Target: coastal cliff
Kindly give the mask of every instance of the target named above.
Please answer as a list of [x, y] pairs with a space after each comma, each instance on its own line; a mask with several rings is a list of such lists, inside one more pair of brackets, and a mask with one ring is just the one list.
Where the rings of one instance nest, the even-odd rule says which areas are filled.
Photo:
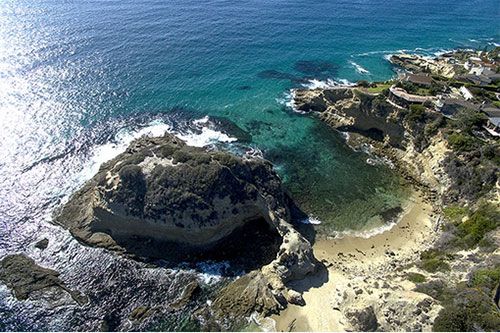
[[[500, 262], [500, 204], [499, 165], [500, 148], [495, 117], [498, 103], [498, 48], [490, 52], [458, 51], [435, 59], [414, 55], [393, 55], [390, 62], [408, 71], [387, 82], [360, 82], [355, 86], [339, 86], [320, 89], [297, 89], [292, 92], [294, 111], [313, 114], [336, 130], [347, 132], [347, 143], [356, 150], [364, 151], [395, 167], [422, 195], [418, 196], [431, 210], [414, 215], [407, 213], [397, 225], [381, 235], [364, 239], [350, 238], [343, 246], [341, 241], [315, 245], [316, 256], [329, 267], [329, 277], [335, 276], [336, 282], [303, 295], [306, 302], [337, 304], [329, 315], [340, 319], [323, 327], [318, 319], [298, 328], [304, 331], [313, 328], [319, 330], [425, 330], [448, 331], [497, 330], [500, 324], [498, 305]], [[312, 310], [295, 309], [286, 316], [301, 314], [313, 317]], [[461, 77], [469, 65], [472, 73], [487, 73], [489, 77], [472, 74]], [[382, 253], [378, 252], [380, 236], [385, 239]], [[476, 80], [489, 80], [490, 85], [476, 84]], [[376, 283], [369, 278], [375, 270], [378, 276]], [[322, 296], [334, 287], [335, 292]], [[278, 326], [283, 328], [284, 315]], [[399, 244], [400, 236], [406, 240]], [[485, 68], [474, 69], [479, 64]], [[351, 259], [345, 260], [346, 253]], [[312, 300], [323, 298], [321, 302]]]
[[[409, 111], [390, 102], [385, 94], [374, 94], [358, 89], [350, 87], [339, 87], [330, 89], [298, 90], [294, 91], [294, 107], [298, 110], [304, 112], [312, 112], [333, 128], [340, 131], [350, 133], [348, 143], [352, 147], [358, 150], [367, 150], [380, 157], [388, 157], [392, 164], [396, 165], [407, 179], [413, 180], [414, 184], [441, 195], [446, 191], [450, 182], [447, 175], [444, 171], [444, 160], [449, 150], [442, 136], [438, 135], [426, 139], [422, 143], [422, 135], [425, 130], [425, 125], [417, 125], [407, 119]], [[429, 114], [428, 123], [432, 124], [439, 123], [442, 119], [441, 115]]]

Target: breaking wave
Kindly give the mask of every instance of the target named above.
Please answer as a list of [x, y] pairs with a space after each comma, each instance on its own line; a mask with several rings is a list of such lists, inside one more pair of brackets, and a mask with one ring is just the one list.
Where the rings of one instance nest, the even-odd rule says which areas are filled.
[[353, 61], [349, 61], [349, 63], [353, 66], [357, 73], [362, 74], [370, 74], [370, 72], [366, 69], [364, 68], [360, 65]]

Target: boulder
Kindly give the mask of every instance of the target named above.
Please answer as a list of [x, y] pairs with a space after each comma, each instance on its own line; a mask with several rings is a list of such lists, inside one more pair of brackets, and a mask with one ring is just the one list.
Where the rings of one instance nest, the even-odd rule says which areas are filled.
[[269, 282], [265, 276], [258, 271], [254, 271], [237, 279], [221, 290], [213, 303], [212, 309], [216, 318], [242, 318], [250, 316], [252, 313], [257, 312], [266, 316], [277, 313], [283, 308], [280, 294], [275, 295], [268, 286]]
[[377, 330], [379, 325], [376, 315], [372, 306], [367, 307], [362, 309], [352, 309], [346, 312], [346, 316], [354, 331], [372, 332]]

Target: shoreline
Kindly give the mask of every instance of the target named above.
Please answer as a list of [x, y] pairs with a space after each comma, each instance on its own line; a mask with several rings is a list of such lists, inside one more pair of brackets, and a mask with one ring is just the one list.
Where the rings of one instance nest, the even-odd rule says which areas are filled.
[[[379, 299], [374, 295], [389, 291], [385, 288], [378, 289], [371, 286], [374, 282], [378, 284], [392, 284], [391, 288], [407, 293], [407, 297], [424, 298], [411, 291], [414, 286], [412, 282], [394, 276], [399, 268], [407, 265], [418, 258], [421, 252], [430, 247], [437, 236], [434, 226], [436, 222], [432, 206], [420, 191], [414, 190], [398, 222], [389, 229], [366, 238], [358, 235], [347, 235], [341, 238], [319, 239], [312, 245], [315, 257], [325, 265], [324, 271], [299, 281], [294, 281], [289, 287], [298, 291], [303, 291], [304, 306], [291, 304], [278, 315], [272, 316], [277, 331], [343, 331], [351, 329], [344, 314], [341, 310], [346, 308], [346, 303], [357, 307], [370, 304]], [[371, 289], [369, 293], [358, 294], [364, 287]]]

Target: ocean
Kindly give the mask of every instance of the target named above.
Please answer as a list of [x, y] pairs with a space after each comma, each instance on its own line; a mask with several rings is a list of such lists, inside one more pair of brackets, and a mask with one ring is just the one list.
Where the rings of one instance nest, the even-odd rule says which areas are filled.
[[[0, 0], [0, 257], [9, 253], [26, 252], [42, 263], [60, 270], [69, 283], [82, 286], [107, 270], [89, 273], [93, 258], [105, 256], [106, 267], [133, 267], [129, 262], [98, 250], [85, 248], [73, 240], [67, 232], [50, 224], [52, 212], [97, 171], [99, 164], [123, 150], [133, 138], [145, 133], [156, 134], [171, 131], [199, 146], [214, 144], [236, 152], [252, 149], [273, 162], [291, 196], [321, 233], [327, 235], [346, 230], [363, 230], [384, 224], [381, 214], [403, 203], [407, 192], [399, 177], [387, 165], [366, 163], [369, 156], [346, 147], [342, 133], [335, 132], [313, 117], [295, 113], [289, 107], [291, 88], [320, 86], [333, 82], [354, 82], [358, 80], [386, 80], [395, 75], [385, 56], [401, 50], [431, 55], [451, 49], [491, 47], [500, 41], [500, 3], [496, 0], [393, 1], [373, 0], [341, 1], [256, 0], [238, 1], [217, 0], [199, 1], [122, 0], [118, 1], [52, 1]], [[0, 303], [1, 326], [14, 329], [70, 329], [78, 327], [60, 319], [45, 318], [38, 323], [32, 312], [13, 300]], [[43, 237], [50, 238], [50, 246], [44, 253], [33, 250], [33, 243]]]

